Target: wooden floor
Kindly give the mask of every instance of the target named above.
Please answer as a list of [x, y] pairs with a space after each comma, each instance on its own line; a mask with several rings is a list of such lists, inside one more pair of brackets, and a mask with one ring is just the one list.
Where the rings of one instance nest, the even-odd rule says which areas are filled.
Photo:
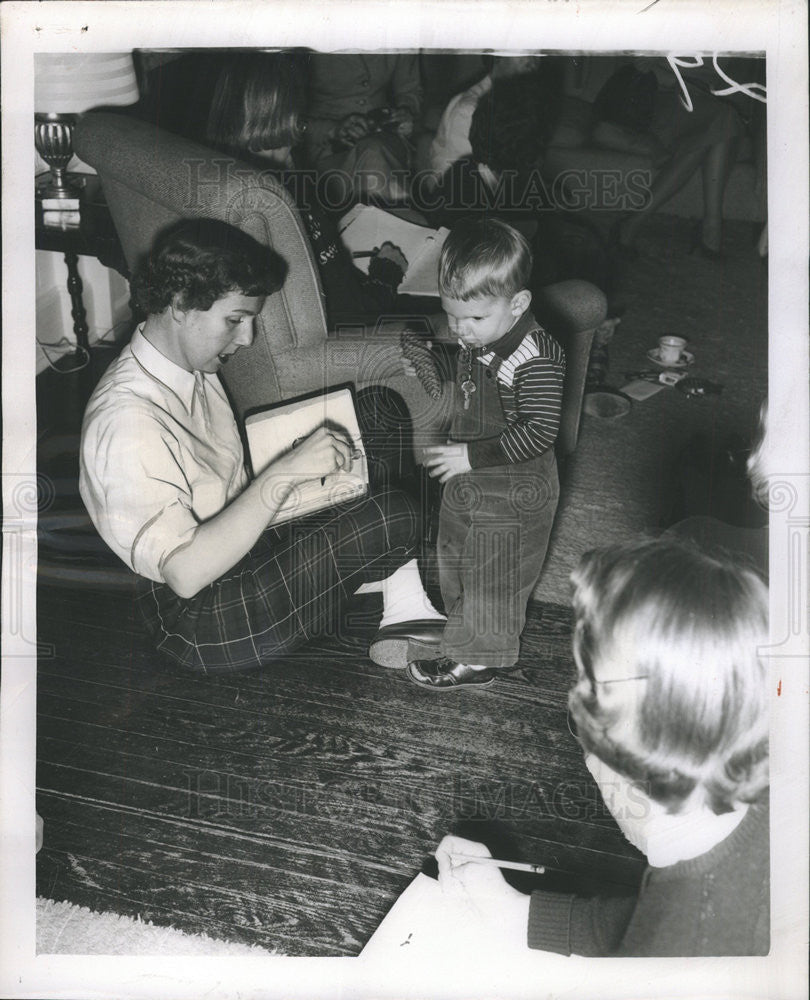
[[[59, 538], [43, 537], [50, 557], [40, 564], [39, 638], [54, 649], [39, 665], [37, 807], [45, 822], [45, 845], [38, 857], [38, 894], [297, 955], [355, 955], [443, 834], [452, 829], [486, 841], [500, 855], [545, 863], [541, 887], [621, 890], [636, 884], [644, 864], [607, 814], [566, 725], [566, 693], [571, 680], [570, 619], [562, 592], [553, 604], [531, 606], [519, 671], [487, 690], [435, 696], [411, 686], [401, 675], [370, 664], [365, 655], [371, 620], [331, 648], [314, 649], [259, 674], [208, 680], [181, 674], [152, 654], [133, 615], [131, 595], [91, 537], [69, 530]], [[725, 243], [737, 234], [728, 259], [719, 268], [684, 258], [677, 238], [683, 223], [653, 220], [647, 258], [633, 270], [634, 298], [612, 352], [615, 374], [642, 364], [652, 330], [684, 329], [699, 351], [700, 373], [725, 384], [722, 396], [696, 401], [662, 393], [622, 425], [609, 425], [583, 444], [586, 459], [598, 449], [626, 459], [621, 473], [599, 481], [585, 461], [579, 499], [590, 505], [594, 481], [620, 505], [657, 491], [662, 441], [679, 440], [695, 430], [751, 427], [766, 385], [766, 274], [745, 241], [743, 223], [728, 224]], [[83, 403], [111, 353], [93, 349], [93, 369], [72, 377], [49, 372], [38, 379], [39, 468], [53, 483], [50, 523], [81, 509], [76, 493], [76, 448]], [[596, 519], [601, 534], [623, 536], [613, 519]]]
[[313, 649], [263, 672], [219, 679], [191, 677], [156, 659], [141, 636], [128, 594], [79, 592], [46, 587], [39, 594], [40, 640], [53, 644], [54, 654], [39, 665], [37, 804], [45, 823], [45, 845], [39, 856], [37, 894], [235, 941], [260, 944], [290, 955], [355, 955], [443, 834], [454, 829], [486, 840], [503, 855], [543, 862], [550, 872], [534, 885], [592, 887], [596, 871], [620, 887], [636, 884], [642, 865], [605, 811], [566, 726], [565, 700], [570, 678], [568, 613], [561, 608], [533, 606], [520, 670], [486, 691], [464, 691], [441, 697], [416, 689], [398, 672], [377, 667], [365, 658], [365, 625], [333, 648]]
[[[54, 487], [41, 521], [42, 545], [38, 599], [38, 639], [52, 648], [38, 663], [37, 808], [45, 823], [45, 845], [38, 856], [37, 895], [234, 941], [253, 943], [294, 956], [355, 956], [443, 835], [451, 830], [486, 841], [499, 856], [542, 862], [549, 871], [541, 879], [513, 875], [518, 886], [623, 891], [637, 884], [644, 864], [607, 813], [566, 724], [566, 694], [572, 678], [569, 610], [555, 605], [531, 605], [519, 671], [484, 691], [465, 690], [438, 697], [412, 686], [401, 673], [374, 666], [365, 655], [379, 612], [373, 596], [363, 599], [346, 634], [260, 672], [224, 678], [192, 677], [157, 657], [140, 630], [127, 577], [108, 568], [116, 562], [71, 528], [70, 514], [79, 510], [76, 485], [78, 422], [94, 373], [80, 386], [74, 378], [47, 373], [39, 384], [39, 467]], [[69, 531], [47, 534], [65, 513]]]

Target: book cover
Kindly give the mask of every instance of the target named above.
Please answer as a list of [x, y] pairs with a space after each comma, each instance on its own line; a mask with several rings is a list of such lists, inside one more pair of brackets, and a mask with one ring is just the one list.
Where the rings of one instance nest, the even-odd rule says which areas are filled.
[[297, 486], [286, 498], [271, 522], [274, 526], [365, 495], [368, 491], [368, 469], [352, 391], [348, 386], [305, 397], [284, 401], [248, 415], [245, 420], [245, 431], [249, 455], [254, 474], [258, 474], [274, 461], [291, 450], [300, 441], [324, 425], [342, 429], [362, 456], [354, 461], [350, 469], [337, 471], [323, 478], [318, 476]]

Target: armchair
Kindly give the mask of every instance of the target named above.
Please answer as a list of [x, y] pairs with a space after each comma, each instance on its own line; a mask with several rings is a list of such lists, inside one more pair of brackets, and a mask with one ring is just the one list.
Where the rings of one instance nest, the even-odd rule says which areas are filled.
[[[373, 331], [360, 326], [328, 332], [315, 262], [296, 209], [287, 194], [270, 175], [129, 116], [92, 112], [80, 119], [75, 132], [75, 148], [79, 156], [97, 170], [130, 270], [163, 227], [186, 215], [211, 215], [235, 224], [284, 255], [290, 267], [284, 288], [268, 299], [257, 321], [253, 347], [240, 351], [227, 365], [227, 386], [240, 416], [252, 407], [348, 380], [359, 386], [384, 383], [402, 394], [413, 420], [417, 460], [424, 445], [442, 440], [452, 406], [452, 386], [446, 385], [439, 400], [429, 399], [417, 379], [402, 374], [398, 333], [408, 317], [382, 317]], [[97, 536], [77, 496], [66, 496], [67, 512], [43, 512], [39, 518], [39, 581], [58, 587], [131, 590], [133, 577]], [[580, 280], [548, 286], [534, 305], [535, 315], [560, 341], [568, 357], [561, 426], [556, 448], [560, 463], [576, 446], [587, 364], [593, 332], [606, 316], [606, 299], [596, 287]], [[445, 322], [415, 314], [410, 321], [433, 326], [430, 332], [438, 340], [449, 339]]]
[[[76, 126], [74, 144], [78, 155], [97, 170], [130, 269], [149, 248], [157, 232], [182, 216], [205, 215], [220, 218], [246, 231], [281, 254], [290, 265], [287, 280], [279, 293], [268, 298], [257, 321], [254, 345], [239, 352], [228, 365], [226, 381], [235, 408], [241, 416], [250, 408], [348, 380], [360, 387], [381, 382], [402, 394], [412, 418], [418, 460], [422, 446], [440, 440], [450, 418], [453, 388], [445, 384], [440, 400], [430, 400], [417, 380], [403, 373], [397, 332], [408, 317], [382, 318], [374, 330], [360, 326], [329, 333], [315, 261], [298, 213], [289, 195], [270, 174], [130, 116], [102, 112], [85, 115]], [[559, 455], [570, 452], [576, 443], [585, 373], [593, 330], [605, 318], [606, 306], [603, 294], [585, 282], [564, 282], [546, 289], [537, 315], [562, 342], [569, 358]], [[430, 319], [416, 315], [412, 319], [428, 325]]]

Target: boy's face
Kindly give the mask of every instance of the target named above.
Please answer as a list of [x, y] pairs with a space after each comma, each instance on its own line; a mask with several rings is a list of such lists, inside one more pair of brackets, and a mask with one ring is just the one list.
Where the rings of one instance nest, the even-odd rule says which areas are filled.
[[447, 316], [449, 329], [462, 345], [471, 348], [483, 348], [496, 342], [509, 330], [528, 307], [530, 300], [530, 292], [523, 290], [518, 292], [510, 298], [485, 296], [464, 301], [441, 295], [441, 305]]

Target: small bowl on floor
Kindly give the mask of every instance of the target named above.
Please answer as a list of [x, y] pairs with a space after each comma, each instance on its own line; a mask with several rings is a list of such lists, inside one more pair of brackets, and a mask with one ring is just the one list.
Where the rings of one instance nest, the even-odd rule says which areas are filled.
[[608, 420], [614, 420], [626, 415], [631, 410], [631, 402], [625, 395], [615, 392], [598, 390], [587, 394], [584, 400], [583, 409], [587, 414]]

